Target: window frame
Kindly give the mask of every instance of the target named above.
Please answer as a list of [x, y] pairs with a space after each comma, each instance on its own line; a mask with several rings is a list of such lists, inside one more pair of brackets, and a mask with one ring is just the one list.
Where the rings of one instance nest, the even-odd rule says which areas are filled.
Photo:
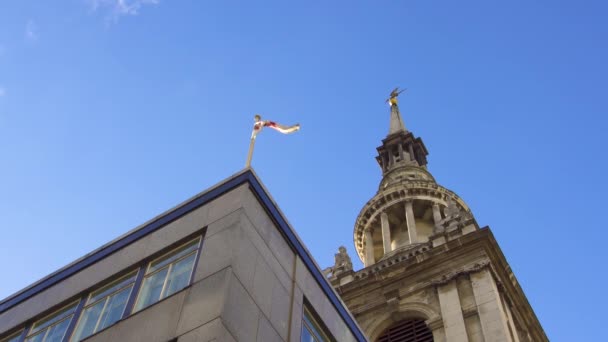
[[[88, 301], [94, 293], [136, 272], [136, 276], [121, 318], [112, 324], [105, 327], [86, 337], [85, 339], [95, 335], [115, 325], [121, 321], [150, 307], [186, 289], [192, 285], [205, 241], [207, 225], [193, 233], [163, 248], [159, 251], [139, 261], [133, 266], [121, 271], [90, 287], [86, 290], [55, 306], [21, 325], [21, 329], [13, 330], [13, 332], [1, 338], [0, 342], [8, 342], [10, 338], [18, 337], [17, 342], [24, 342], [27, 338], [37, 335], [40, 331], [30, 334], [35, 324], [56, 314], [74, 304], [76, 309], [68, 316], [72, 316], [61, 342], [67, 342], [71, 340], [76, 328], [82, 317], [83, 311]], [[152, 263], [174, 252], [183, 246], [187, 245], [197, 239], [196, 249], [169, 263], [171, 265], [189, 257], [194, 253], [195, 257], [188, 279], [187, 285], [171, 294], [160, 299], [136, 311], [135, 304], [140, 294], [147, 271]], [[66, 318], [64, 318], [43, 329], [62, 323]], [[117, 293], [128, 286], [124, 286], [103, 298]], [[95, 303], [91, 303], [88, 307]]]
[[[129, 302], [133, 293], [136, 289], [138, 276], [141, 272], [141, 266], [126, 272], [122, 272], [117, 276], [112, 278], [108, 281], [102, 283], [89, 291], [87, 295], [83, 298], [82, 305], [79, 312], [78, 318], [71, 330], [70, 335], [67, 341], [72, 342], [77, 341], [71, 339], [73, 339], [79, 325], [84, 316], [84, 312], [87, 308], [92, 307], [101, 301], [106, 300], [110, 297], [131, 286], [127, 300], [119, 319], [113, 323], [101, 329], [95, 331], [91, 334], [79, 340], [78, 341], [83, 340], [119, 322], [129, 315], [128, 308]], [[95, 293], [112, 287], [121, 281], [125, 280], [130, 277], [134, 277], [133, 281], [126, 284], [91, 303], [88, 303], [89, 301]], [[99, 320], [103, 314], [104, 310], [102, 310], [98, 319]], [[95, 327], [97, 329], [100, 322], [98, 321]], [[103, 309], [107, 307], [107, 302], [106, 302]]]
[[[166, 248], [162, 251], [142, 262], [139, 283], [132, 305], [130, 309], [132, 314], [142, 311], [151, 306], [165, 299], [170, 297], [191, 285], [192, 283], [201, 253], [205, 236], [205, 230], [201, 233], [191, 235], [187, 238], [182, 239], [174, 244]], [[172, 267], [177, 263], [183, 260], [194, 255], [194, 259], [192, 268], [188, 277], [188, 284], [181, 289], [169, 295], [163, 297], [168, 281]], [[137, 306], [141, 298], [140, 296], [144, 287], [146, 279], [164, 270], [168, 270], [163, 282], [163, 286], [159, 295], [159, 299], [145, 306], [138, 308]], [[169, 258], [181, 248], [192, 243], [197, 240], [196, 248], [156, 270], [150, 271], [152, 264], [165, 258]]]
[[17, 337], [17, 340], [15, 341], [22, 341], [24, 338], [24, 334], [26, 330], [25, 328], [22, 328], [15, 331], [11, 334], [9, 334], [5, 337], [1, 339], [0, 338], [0, 342], [8, 342]]
[[[63, 335], [62, 340], [63, 342], [68, 334], [71, 334], [71, 330], [74, 320], [79, 313], [80, 303], [81, 305], [83, 299], [79, 298], [71, 301], [69, 303], [60, 307], [54, 310], [50, 313], [39, 318], [31, 323], [28, 328], [26, 333], [22, 337], [19, 341], [25, 341], [29, 338], [40, 334], [40, 331], [46, 330], [63, 322], [69, 318], [69, 322]], [[42, 329], [37, 330], [33, 333], [31, 332], [35, 329], [36, 324], [49, 318], [60, 313], [70, 307], [73, 307], [73, 311], [65, 317], [47, 326]], [[48, 330], [44, 335], [48, 334]]]
[[302, 333], [303, 329], [307, 329], [316, 342], [336, 342], [336, 340], [330, 332], [327, 327], [313, 308], [309, 301], [305, 297], [303, 302], [302, 317], [302, 326], [300, 332], [300, 342], [302, 339]]

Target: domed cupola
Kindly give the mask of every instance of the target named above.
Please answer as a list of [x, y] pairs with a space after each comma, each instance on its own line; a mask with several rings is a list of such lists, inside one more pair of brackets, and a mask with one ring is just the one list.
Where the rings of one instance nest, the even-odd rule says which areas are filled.
[[366, 267], [403, 251], [409, 251], [429, 245], [436, 238], [445, 240], [445, 235], [457, 231], [464, 234], [463, 228], [469, 227], [468, 231], [476, 229], [476, 225], [468, 207], [455, 193], [437, 184], [433, 176], [427, 171], [427, 158], [428, 152], [421, 138], [415, 136], [405, 128], [399, 109], [397, 98], [400, 92], [396, 88], [387, 101], [390, 106], [390, 126], [388, 135], [377, 149], [376, 159], [383, 173], [377, 194], [365, 204], [357, 218], [354, 230], [354, 239], [357, 252]]

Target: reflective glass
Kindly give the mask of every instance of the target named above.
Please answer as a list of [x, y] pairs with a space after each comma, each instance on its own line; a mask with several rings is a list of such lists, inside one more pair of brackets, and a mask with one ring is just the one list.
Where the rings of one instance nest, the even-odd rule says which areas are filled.
[[102, 311], [106, 301], [101, 301], [96, 304], [84, 309], [76, 329], [72, 336], [71, 341], [78, 341], [94, 333], [100, 315]]
[[152, 275], [145, 278], [142, 287], [141, 292], [138, 299], [135, 311], [140, 310], [154, 303], [160, 299], [160, 297], [168, 271], [168, 267]]
[[301, 342], [314, 342], [314, 340], [310, 332], [304, 324], [302, 325]]
[[73, 314], [76, 308], [76, 304], [75, 304], [62, 309], [58, 312], [52, 315], [46, 317], [39, 321], [34, 324], [29, 334], [31, 334], [46, 328], [53, 324], [54, 324], [69, 315]]
[[189, 285], [201, 238], [198, 238], [179, 247], [173, 251], [151, 262], [147, 269], [138, 299], [135, 306], [134, 311], [140, 310], [180, 290]]
[[119, 320], [122, 316], [129, 297], [131, 291], [131, 287], [122, 290], [109, 298], [104, 311], [101, 318], [96, 330], [97, 331], [101, 330], [113, 324]]
[[302, 341], [313, 342], [323, 342], [330, 341], [329, 339], [319, 325], [314, 319], [308, 310], [309, 309], [305, 309], [303, 315], [302, 332], [301, 336]]
[[123, 314], [130, 294], [133, 287], [137, 272], [132, 272], [126, 276], [115, 281], [91, 294], [83, 311], [80, 319], [70, 341], [74, 342], [79, 341], [111, 325], [120, 319]]
[[95, 302], [109, 295], [127, 285], [130, 283], [134, 282], [137, 274], [137, 272], [132, 272], [126, 276], [92, 293], [88, 301], [87, 300], [87, 305]]
[[65, 320], [49, 328], [49, 331], [43, 341], [44, 342], [60, 342], [62, 341], [65, 334], [69, 325], [71, 319], [65, 319]]
[[171, 272], [168, 279], [166, 287], [165, 293], [163, 293], [161, 298], [166, 297], [182, 289], [188, 285], [196, 255], [195, 253], [178, 262], [171, 267]]
[[151, 263], [147, 273], [151, 273], [167, 265], [180, 258], [197, 249], [200, 239], [198, 239], [184, 245], [164, 256], [152, 262]]
[[1, 342], [15, 342], [19, 341], [21, 336], [23, 332], [23, 329], [22, 331], [15, 333], [14, 334], [7, 337], [1, 340], [0, 341]]
[[25, 341], [28, 342], [61, 342], [66, 332], [73, 317], [73, 314], [76, 309], [77, 303], [76, 303], [64, 308], [53, 314], [42, 319], [34, 324], [31, 329], [28, 336]]
[[27, 342], [42, 342], [46, 332], [46, 330], [34, 336], [30, 337], [25, 340]]

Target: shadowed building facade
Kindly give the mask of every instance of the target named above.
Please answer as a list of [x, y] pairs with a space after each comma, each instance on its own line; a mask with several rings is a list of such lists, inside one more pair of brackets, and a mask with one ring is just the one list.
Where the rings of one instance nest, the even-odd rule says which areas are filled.
[[251, 169], [246, 169], [211, 188], [0, 302], [0, 342], [135, 341], [147, 342], [248, 341], [278, 342], [283, 341], [367, 341], [364, 335], [309, 253]]
[[389, 100], [391, 106], [389, 132], [377, 151], [376, 160], [383, 171], [377, 194], [365, 204], [355, 222], [354, 233], [355, 250], [365, 267], [355, 272], [343, 246], [336, 256], [336, 264], [324, 271], [370, 340], [383, 342], [450, 341], [492, 342], [496, 341], [533, 342], [548, 340], [542, 328], [489, 228], [480, 228], [466, 203], [455, 193], [439, 185], [427, 168], [427, 150], [422, 140], [406, 129], [400, 114], [395, 90]]

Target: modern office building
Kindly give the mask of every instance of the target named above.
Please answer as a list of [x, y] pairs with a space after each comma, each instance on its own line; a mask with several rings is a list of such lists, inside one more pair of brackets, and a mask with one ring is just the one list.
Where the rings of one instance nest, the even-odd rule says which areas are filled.
[[378, 149], [377, 161], [383, 173], [376, 195], [366, 203], [355, 221], [354, 234], [355, 251], [366, 267], [356, 272], [344, 247], [336, 255], [335, 264], [322, 272], [252, 170], [246, 169], [45, 278], [0, 302], [0, 342], [135, 341], [181, 342], [208, 341], [295, 341], [462, 342], [532, 342], [548, 340], [507, 261], [488, 227], [480, 228], [467, 204], [455, 193], [439, 185], [427, 168], [427, 150], [423, 141], [405, 128], [394, 92], [391, 96], [389, 133]]
[[30, 342], [91, 341], [193, 342], [198, 341], [367, 341], [364, 335], [309, 253], [251, 169], [246, 169], [183, 203], [0, 302], [0, 342], [26, 341]]

